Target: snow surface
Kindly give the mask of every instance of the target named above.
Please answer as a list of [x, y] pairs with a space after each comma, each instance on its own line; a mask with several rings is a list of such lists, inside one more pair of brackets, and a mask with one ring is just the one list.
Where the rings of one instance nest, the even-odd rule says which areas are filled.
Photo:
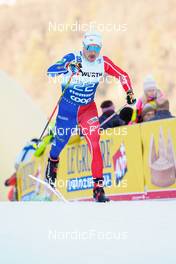
[[52, 202], [0, 203], [0, 209], [1, 213], [0, 222], [0, 263], [5, 264], [18, 263], [23, 264], [48, 263], [52, 264], [59, 263], [63, 264], [68, 263], [81, 264], [106, 263], [118, 263], [122, 264], [129, 263], [141, 264], [150, 263], [155, 264], [176, 263], [176, 200], [166, 201], [144, 201], [122, 202], [112, 202], [105, 204], [101, 204], [90, 202], [75, 202], [65, 204], [61, 202]]

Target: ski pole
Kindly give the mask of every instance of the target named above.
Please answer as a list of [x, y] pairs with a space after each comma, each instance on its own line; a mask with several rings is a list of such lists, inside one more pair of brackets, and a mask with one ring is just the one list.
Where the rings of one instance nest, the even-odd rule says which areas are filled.
[[[44, 134], [50, 122], [56, 111], [58, 106], [62, 99], [67, 89], [68, 88], [72, 78], [75, 73], [73, 71], [72, 73], [62, 93], [62, 94], [59, 99], [50, 117], [49, 118], [49, 119], [46, 124], [39, 138], [39, 139], [38, 143], [39, 142], [41, 141]], [[81, 70], [80, 68], [82, 67], [79, 63], [78, 65], [74, 64], [74, 67], [76, 67], [78, 71], [78, 73], [82, 71]]]
[[40, 142], [48, 126], [51, 121], [51, 120], [54, 115], [61, 100], [62, 99], [65, 92], [69, 85], [74, 74], [73, 72], [72, 74], [69, 79], [69, 80], [66, 85], [63, 92], [58, 101], [53, 111], [46, 124], [39, 138], [39, 142]]
[[114, 117], [117, 113], [118, 115], [122, 109], [128, 105], [127, 102], [126, 104], [122, 106], [119, 110], [115, 112], [101, 123], [100, 126], [101, 127]]
[[61, 192], [57, 189], [57, 190], [51, 187], [47, 182], [32, 175], [28, 175], [30, 178], [44, 185], [51, 191], [61, 200], [64, 202], [68, 202], [64, 197]]

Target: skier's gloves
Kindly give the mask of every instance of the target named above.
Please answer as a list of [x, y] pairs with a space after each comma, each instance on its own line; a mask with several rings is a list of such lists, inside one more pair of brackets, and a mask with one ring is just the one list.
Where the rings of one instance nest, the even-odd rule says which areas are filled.
[[127, 96], [126, 99], [128, 104], [135, 104], [136, 102], [136, 98], [135, 100], [134, 94], [132, 90], [130, 90], [127, 92]]
[[79, 63], [71, 62], [66, 65], [67, 70], [71, 71], [72, 74], [79, 74], [81, 71], [82, 66], [81, 63]]

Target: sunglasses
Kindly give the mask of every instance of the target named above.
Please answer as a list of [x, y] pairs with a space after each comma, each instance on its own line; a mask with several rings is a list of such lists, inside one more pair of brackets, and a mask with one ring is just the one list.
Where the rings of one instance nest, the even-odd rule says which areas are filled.
[[97, 53], [99, 53], [101, 49], [101, 47], [97, 45], [86, 45], [88, 46], [84, 46], [87, 51], [93, 51]]

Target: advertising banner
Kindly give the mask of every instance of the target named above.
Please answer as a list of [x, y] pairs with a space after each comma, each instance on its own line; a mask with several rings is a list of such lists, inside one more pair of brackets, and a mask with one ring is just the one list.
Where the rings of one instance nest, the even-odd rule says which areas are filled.
[[176, 131], [176, 118], [171, 118], [173, 119], [169, 119], [152, 122], [143, 123], [141, 126], [141, 132], [143, 147], [143, 161], [145, 184], [145, 188], [147, 192], [147, 198], [167, 198], [176, 197], [176, 161], [175, 157], [176, 149], [176, 137], [175, 139]]
[[[105, 182], [105, 191], [113, 200], [144, 199], [144, 186], [142, 162], [142, 154], [140, 130], [140, 125], [134, 126], [126, 126], [102, 131], [100, 143], [103, 161], [103, 174]], [[83, 138], [80, 142], [67, 145], [61, 154], [59, 171], [58, 174], [59, 181], [58, 182], [58, 188], [63, 191], [63, 195], [68, 199], [88, 199], [92, 198], [92, 191], [93, 185], [91, 171], [91, 159], [87, 143]]]
[[[125, 126], [112, 129], [104, 130], [101, 133], [100, 145], [103, 159], [103, 173], [105, 184], [105, 191], [111, 200], [126, 200], [145, 199], [144, 190], [143, 163], [140, 125], [136, 125], [134, 126]], [[84, 139], [72, 138], [60, 155], [60, 158], [57, 181], [57, 188], [67, 200], [92, 200], [92, 194], [93, 184], [91, 170], [91, 158], [87, 143]], [[20, 167], [18, 174], [18, 194], [19, 200], [27, 200], [48, 199], [54, 200], [59, 199], [45, 187], [28, 177], [29, 174], [44, 180], [44, 177], [50, 146], [48, 146], [44, 154], [40, 157], [33, 158], [31, 162]]]

